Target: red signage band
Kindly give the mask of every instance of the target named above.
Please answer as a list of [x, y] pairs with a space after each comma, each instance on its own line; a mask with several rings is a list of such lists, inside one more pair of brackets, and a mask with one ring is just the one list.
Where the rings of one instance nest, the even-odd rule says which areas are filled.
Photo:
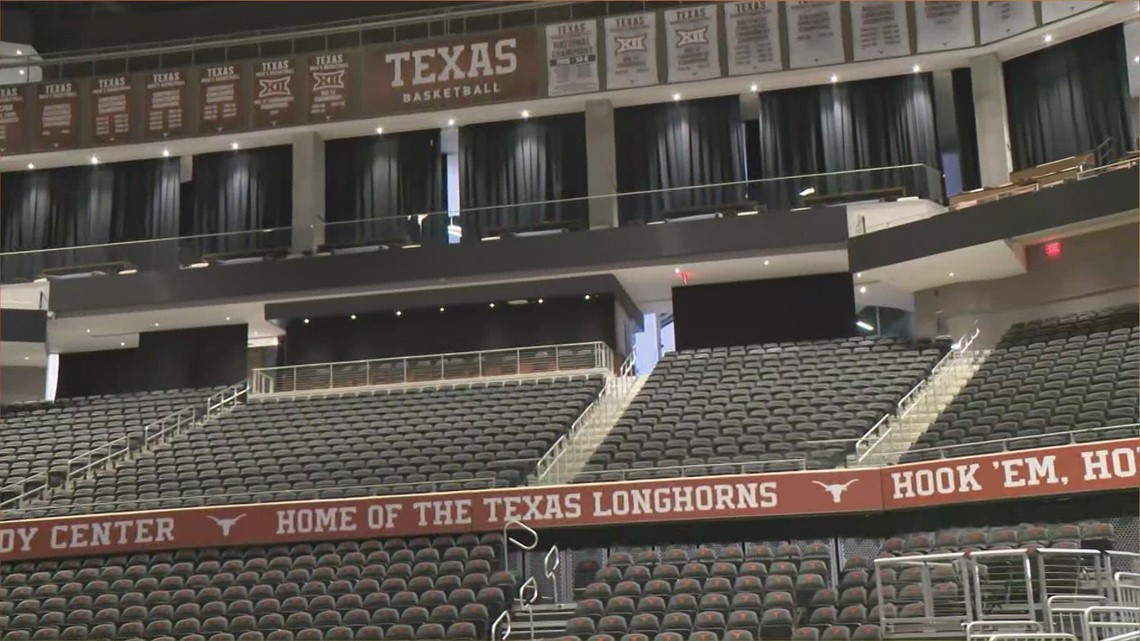
[[501, 530], [510, 520], [520, 520], [535, 528], [583, 527], [621, 523], [646, 523], [809, 514], [877, 512], [882, 509], [878, 470], [871, 469], [803, 472], [559, 486], [517, 488], [371, 498], [211, 507], [28, 520], [0, 524], [0, 559], [44, 558], [116, 553], [126, 551], [208, 547], [490, 531]]
[[882, 468], [883, 507], [887, 510], [977, 501], [988, 501], [1060, 494], [1140, 488], [1140, 438], [1127, 439], [1007, 452], [973, 457], [948, 459]]
[[537, 529], [809, 515], [866, 513], [958, 503], [1140, 488], [1140, 438], [1109, 441], [885, 467], [503, 489], [368, 498], [209, 507], [0, 522], [0, 560], [78, 556], [148, 550], [213, 547], [495, 531], [515, 519]]

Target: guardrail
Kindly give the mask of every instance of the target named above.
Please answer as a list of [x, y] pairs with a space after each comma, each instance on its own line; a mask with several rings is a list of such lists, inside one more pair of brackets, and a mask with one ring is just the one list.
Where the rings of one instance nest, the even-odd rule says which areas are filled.
[[[1052, 433], [1046, 435], [1018, 436], [981, 442], [912, 450], [907, 451], [906, 461], [887, 462], [887, 466], [941, 459], [946, 459], [1019, 450], [1026, 450], [1038, 447], [1049, 447], [1135, 436], [1140, 436], [1140, 424], [1132, 424], [1109, 426]], [[1115, 435], [1109, 436], [1105, 433], [1129, 430], [1126, 435]], [[1058, 441], [1045, 444], [1039, 443], [1043, 439]]]
[[466, 352], [255, 369], [251, 376], [250, 397], [307, 395], [324, 391], [441, 384], [490, 378], [529, 378], [546, 374], [577, 372], [612, 372], [613, 355], [609, 347], [601, 342], [586, 343]]
[[[587, 482], [641, 480], [652, 478], [660, 478], [658, 474], [667, 473], [667, 477], [702, 476], [712, 476], [799, 471], [807, 470], [807, 461], [803, 458], [785, 458], [780, 460], [764, 461], [715, 463], [683, 465], [582, 472], [578, 475], [588, 478]], [[849, 441], [833, 441], [837, 442], [851, 442]]]

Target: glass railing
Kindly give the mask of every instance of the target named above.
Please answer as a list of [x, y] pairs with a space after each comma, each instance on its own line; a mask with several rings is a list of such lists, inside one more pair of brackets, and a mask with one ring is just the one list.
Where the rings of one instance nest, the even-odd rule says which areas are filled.
[[[404, 249], [588, 231], [593, 228], [666, 224], [761, 215], [768, 212], [914, 197], [942, 202], [941, 173], [923, 164], [872, 169], [796, 176], [505, 205], [465, 208], [457, 212], [438, 211], [337, 222], [336, 212], [326, 212], [322, 242], [315, 248], [318, 252], [339, 253], [391, 249]], [[180, 269], [286, 257], [292, 252], [293, 230], [287, 226], [269, 229], [43, 249], [0, 252], [0, 281], [7, 283], [91, 273], [108, 274]]]

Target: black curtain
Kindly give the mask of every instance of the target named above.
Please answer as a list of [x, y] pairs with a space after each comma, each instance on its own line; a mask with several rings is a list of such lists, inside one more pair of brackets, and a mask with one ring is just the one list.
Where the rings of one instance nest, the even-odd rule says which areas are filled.
[[1111, 158], [1135, 148], [1135, 133], [1128, 114], [1129, 97], [1126, 60], [1131, 54], [1125, 51], [1122, 25], [1118, 25], [1005, 62], [1003, 68], [1014, 169], [1021, 169], [1094, 150], [1105, 140], [1111, 140]]
[[[5, 252], [79, 246], [173, 237], [178, 235], [179, 199], [179, 162], [175, 159], [155, 159], [110, 164], [7, 173], [0, 176], [0, 250]], [[43, 268], [89, 265], [114, 261], [130, 263], [143, 268], [158, 267], [177, 257], [174, 242], [134, 244], [54, 252], [36, 255], [6, 257], [0, 270], [6, 282], [34, 278]]]
[[325, 143], [326, 189], [326, 244], [333, 246], [387, 242], [404, 243], [421, 243], [429, 240], [446, 243], [447, 237], [446, 215], [429, 216], [420, 221], [419, 215], [443, 211], [446, 207], [446, 183], [438, 129], [329, 141]]
[[[292, 149], [289, 145], [246, 150], [206, 154], [193, 157], [193, 206], [190, 210], [191, 219], [184, 227], [195, 235], [243, 232], [290, 227], [292, 215]], [[274, 233], [241, 234], [195, 239], [187, 249], [199, 255], [237, 253], [241, 252], [288, 248], [291, 240], [291, 230], [285, 229]]]
[[619, 193], [669, 189], [679, 190], [657, 194], [624, 196], [619, 199], [619, 212], [623, 224], [634, 221], [648, 222], [678, 215], [713, 211], [719, 205], [734, 204], [747, 200], [744, 185], [713, 188], [683, 189], [740, 181], [746, 179], [744, 134], [737, 95], [713, 98], [621, 108], [614, 111], [615, 141]]
[[940, 159], [935, 125], [933, 93], [930, 74], [912, 74], [847, 83], [806, 87], [763, 93], [759, 95], [758, 175], [766, 179], [916, 164], [923, 164], [934, 169], [930, 171], [915, 168], [845, 174], [837, 176], [765, 181], [756, 186], [753, 194], [770, 208], [787, 208], [801, 205], [800, 192], [811, 188], [819, 195], [835, 195], [900, 186], [907, 194], [941, 200]]
[[462, 127], [459, 133], [460, 198], [464, 212], [476, 208], [494, 208], [462, 214], [463, 239], [476, 241], [485, 236], [511, 231], [526, 231], [552, 226], [580, 228], [588, 225], [588, 203], [584, 201], [546, 205], [525, 205], [534, 202], [585, 197], [587, 192], [585, 126], [584, 113], [575, 113], [525, 120], [495, 122]]
[[959, 146], [959, 162], [962, 190], [967, 191], [981, 187], [976, 120], [974, 108], [971, 72], [969, 68], [960, 68], [952, 70], [952, 81]]

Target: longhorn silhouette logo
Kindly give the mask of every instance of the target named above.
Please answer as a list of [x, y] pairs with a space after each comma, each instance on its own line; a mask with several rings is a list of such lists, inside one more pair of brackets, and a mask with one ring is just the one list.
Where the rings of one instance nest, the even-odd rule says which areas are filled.
[[841, 501], [843, 493], [853, 484], [859, 480], [858, 478], [854, 478], [845, 483], [827, 484], [817, 480], [813, 480], [813, 483], [821, 487], [831, 495], [834, 503], [839, 504]]
[[233, 518], [224, 518], [220, 519], [211, 515], [206, 515], [222, 529], [222, 536], [228, 538], [232, 528], [239, 520], [243, 518], [247, 514], [243, 513]]

